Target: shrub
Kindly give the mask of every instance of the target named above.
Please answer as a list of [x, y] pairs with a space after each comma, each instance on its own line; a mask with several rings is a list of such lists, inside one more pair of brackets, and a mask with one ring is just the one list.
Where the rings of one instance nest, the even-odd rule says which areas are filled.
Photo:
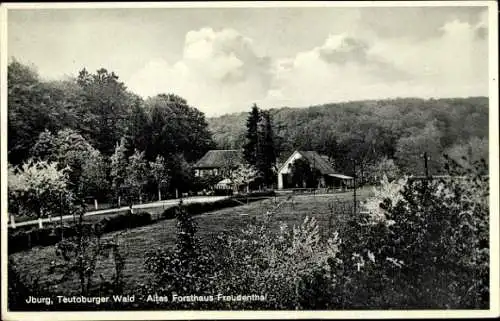
[[30, 231], [15, 231], [17, 232], [9, 233], [8, 236], [8, 246], [9, 254], [29, 249], [31, 247], [30, 244], [30, 240], [29, 235]]
[[45, 304], [27, 304], [26, 299], [29, 295], [37, 297], [50, 297], [51, 295], [47, 287], [41, 285], [39, 281], [39, 276], [33, 279], [23, 277], [18, 271], [15, 261], [9, 258], [7, 266], [8, 270], [8, 309], [16, 311], [17, 310], [27, 311], [32, 310], [36, 311], [45, 310], [49, 310], [49, 306]]
[[[196, 215], [218, 210], [221, 209], [241, 205], [241, 202], [246, 200], [246, 198], [240, 196], [238, 197], [230, 198], [217, 201], [213, 202], [199, 203], [192, 203], [183, 205], [183, 209], [190, 213], [192, 215]], [[175, 206], [165, 209], [161, 215], [161, 219], [171, 219], [175, 218], [179, 210], [179, 206]], [[254, 201], [264, 198], [264, 196], [260, 196], [263, 198], [249, 200]]]
[[364, 206], [368, 211], [370, 216], [370, 222], [376, 223], [377, 222], [382, 222], [389, 225], [395, 222], [386, 217], [386, 210], [383, 209], [384, 205], [380, 205], [386, 203], [390, 200], [391, 203], [396, 203], [403, 199], [401, 192], [404, 188], [408, 182], [408, 178], [404, 177], [398, 180], [389, 180], [386, 175], [383, 175], [379, 186], [373, 188], [373, 196], [369, 198], [365, 201]]
[[[101, 240], [102, 233], [103, 231], [99, 223], [93, 224], [82, 224], [81, 218], [79, 223], [76, 227], [77, 233], [74, 237], [66, 238], [57, 244], [56, 249], [57, 259], [51, 262], [49, 273], [57, 273], [62, 275], [56, 282], [61, 283], [75, 276], [79, 279], [80, 295], [103, 294], [119, 294], [123, 289], [123, 273], [125, 261], [119, 250], [119, 244], [117, 239], [107, 240]], [[99, 281], [96, 285], [94, 276], [99, 260], [104, 260], [112, 257], [114, 268], [114, 275], [109, 279], [105, 279], [102, 274], [99, 277]]]
[[[270, 223], [271, 215], [265, 214], [263, 222], [252, 224], [244, 230], [241, 236], [229, 236], [224, 250], [226, 255], [218, 255], [223, 261], [219, 265], [223, 272], [223, 276], [218, 279], [217, 290], [223, 293], [249, 293], [261, 295], [267, 295], [267, 300], [248, 303], [248, 307], [271, 309], [326, 309], [331, 307], [331, 301], [329, 295], [335, 287], [337, 280], [333, 272], [337, 265], [341, 263], [337, 258], [340, 242], [337, 233], [328, 239], [322, 239], [319, 232], [319, 227], [315, 219], [306, 217], [301, 225], [290, 228], [285, 224], [280, 224], [278, 233], [273, 229]], [[226, 307], [241, 308], [241, 303], [227, 303]]]
[[[160, 248], [148, 253], [145, 263], [145, 267], [152, 275], [152, 277], [142, 290], [146, 293], [151, 293], [155, 292], [167, 294], [178, 293], [179, 295], [192, 294], [200, 295], [208, 293], [211, 284], [210, 277], [212, 267], [210, 258], [205, 251], [202, 250], [201, 244], [195, 236], [197, 228], [196, 223], [193, 219], [191, 214], [187, 212], [181, 202], [175, 211], [177, 222], [177, 238], [175, 246], [173, 249]], [[189, 303], [176, 305], [177, 308], [190, 307]]]
[[[354, 305], [368, 301], [375, 302], [381, 307], [446, 308], [484, 308], [488, 306], [489, 291], [488, 286], [489, 259], [488, 238], [488, 178], [483, 175], [484, 169], [479, 163], [468, 169], [460, 168], [457, 163], [450, 162], [448, 168], [451, 178], [422, 180], [410, 179], [401, 186], [399, 193], [388, 193], [389, 197], [379, 199], [379, 215], [367, 215], [357, 218], [351, 222], [344, 238], [343, 260], [347, 265], [356, 266], [356, 271], [345, 277], [347, 281], [359, 285], [343, 292], [349, 292]], [[381, 189], [394, 190], [383, 185]]]
[[9, 253], [13, 253], [29, 249], [35, 246], [44, 246], [53, 245], [60, 241], [63, 237], [68, 237], [76, 235], [76, 230], [74, 226], [62, 226], [64, 227], [57, 226], [57, 227], [33, 228], [29, 230], [22, 230], [11, 233], [9, 233], [8, 242]]
[[173, 206], [175, 207], [172, 207], [165, 209], [161, 215], [161, 218], [164, 219], [174, 219], [176, 216], [176, 211], [178, 211], [178, 206]]
[[8, 176], [8, 181], [9, 205], [11, 213], [21, 214], [38, 217], [43, 217], [60, 213], [60, 209], [72, 207], [73, 196], [68, 189], [68, 177], [67, 168], [59, 170], [57, 162], [36, 161], [30, 159], [18, 168], [9, 167]]
[[102, 219], [99, 223], [101, 226], [102, 232], [105, 233], [131, 228], [137, 227], [149, 224], [152, 222], [152, 217], [150, 213], [144, 212], [140, 212], [135, 214], [122, 214]]
[[[159, 249], [148, 254], [145, 264], [147, 270], [152, 273], [152, 278], [144, 288], [145, 293], [157, 292], [163, 295], [196, 293], [198, 295], [213, 294], [244, 294], [267, 295], [266, 301], [232, 302], [220, 301], [216, 302], [176, 305], [177, 308], [208, 308], [212, 309], [223, 308], [262, 308], [266, 309], [325, 308], [329, 307], [328, 293], [332, 293], [337, 279], [332, 272], [340, 262], [336, 259], [340, 241], [336, 235], [331, 239], [325, 240], [320, 237], [318, 223], [313, 219], [308, 218], [298, 227], [289, 228], [282, 224], [277, 235], [270, 221], [272, 214], [266, 214], [263, 221], [252, 224], [237, 235], [229, 235], [225, 234], [214, 236], [203, 245], [196, 237], [196, 224], [184, 206], [180, 206], [177, 211], [178, 237], [175, 249]], [[326, 300], [316, 300], [321, 296]]]

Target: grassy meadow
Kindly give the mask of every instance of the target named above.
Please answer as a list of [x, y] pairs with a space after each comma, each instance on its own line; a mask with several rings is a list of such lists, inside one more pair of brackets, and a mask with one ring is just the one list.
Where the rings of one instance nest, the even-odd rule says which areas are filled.
[[[343, 224], [350, 214], [338, 212], [334, 213], [331, 207], [332, 202], [336, 199], [345, 201], [352, 200], [352, 192], [347, 193], [324, 195], [297, 195], [288, 200], [286, 196], [274, 197], [244, 205], [206, 213], [195, 217], [198, 227], [198, 235], [202, 242], [210, 242], [210, 239], [223, 232], [238, 233], [244, 228], [281, 202], [281, 206], [273, 214], [272, 222], [276, 224], [276, 229], [281, 221], [291, 226], [300, 224], [306, 216], [312, 216], [318, 221], [322, 233], [331, 233], [342, 228]], [[125, 290], [131, 291], [139, 284], [144, 282], [148, 276], [144, 268], [145, 257], [147, 252], [156, 248], [174, 246], [176, 238], [176, 220], [162, 220], [150, 225], [132, 229], [105, 234], [103, 240], [113, 239], [120, 244], [120, 252], [125, 258], [125, 268], [124, 272]], [[60, 293], [65, 295], [78, 294], [79, 284], [76, 276], [63, 282], [57, 281], [63, 276], [50, 272], [51, 263], [59, 261], [54, 246], [47, 247], [35, 247], [28, 251], [15, 253], [10, 256], [14, 261], [22, 277], [32, 281], [37, 279], [40, 284], [52, 293]], [[96, 284], [101, 276], [106, 279], [110, 279], [114, 271], [112, 259], [99, 261], [95, 274]], [[359, 191], [358, 195], [360, 200], [366, 199], [371, 192], [371, 188], [366, 188]]]

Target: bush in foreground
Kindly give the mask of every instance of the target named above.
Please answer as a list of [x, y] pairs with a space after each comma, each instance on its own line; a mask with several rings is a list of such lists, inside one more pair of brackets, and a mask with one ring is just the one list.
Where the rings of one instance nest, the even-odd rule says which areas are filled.
[[[185, 303], [177, 308], [246, 309], [387, 309], [396, 308], [415, 309], [436, 308], [453, 309], [487, 308], [489, 303], [488, 274], [489, 270], [488, 227], [488, 179], [479, 165], [469, 169], [461, 169], [451, 162], [449, 166], [450, 178], [417, 180], [411, 179], [391, 183], [386, 180], [371, 203], [371, 212], [354, 216], [340, 235], [333, 233], [326, 239], [319, 236], [317, 223], [308, 217], [301, 225], [291, 228], [280, 223], [278, 231], [270, 222], [273, 210], [238, 233], [218, 236], [206, 244], [196, 243], [196, 254], [186, 256], [188, 269], [178, 269], [181, 260], [167, 250], [150, 255], [148, 263], [157, 262], [151, 270], [155, 280], [163, 280], [162, 286], [152, 285], [161, 295], [212, 294], [231, 294], [240, 293], [266, 295], [266, 300], [246, 302]], [[187, 233], [180, 231], [182, 237], [195, 237], [194, 232]], [[378, 210], [372, 205], [378, 203]]]
[[145, 266], [152, 276], [144, 288], [144, 293], [156, 293], [169, 296], [194, 294], [199, 295], [234, 295], [239, 294], [265, 296], [265, 300], [242, 302], [219, 301], [215, 302], [191, 302], [175, 305], [175, 308], [214, 309], [252, 308], [271, 309], [326, 308], [329, 304], [324, 300], [317, 300], [336, 283], [335, 274], [331, 273], [333, 267], [340, 263], [336, 258], [340, 242], [337, 235], [327, 240], [321, 238], [318, 225], [315, 219], [307, 218], [300, 226], [291, 228], [282, 223], [277, 234], [271, 222], [273, 214], [266, 214], [261, 221], [257, 221], [243, 230], [242, 234], [214, 236], [212, 240], [204, 244], [200, 243], [195, 234], [196, 226], [190, 213], [182, 205], [176, 213], [178, 228], [178, 239], [174, 249], [158, 249], [148, 254]]
[[351, 251], [343, 253], [345, 264], [358, 267], [360, 273], [349, 276], [347, 280], [358, 285], [345, 291], [353, 293], [352, 297], [360, 299], [354, 305], [364, 306], [368, 301], [377, 303], [380, 307], [437, 308], [487, 308], [489, 293], [488, 285], [489, 257], [488, 240], [489, 216], [488, 193], [489, 189], [487, 171], [484, 164], [477, 163], [467, 169], [450, 160], [448, 166], [450, 177], [438, 179], [411, 179], [397, 183], [387, 183], [380, 189], [386, 191], [386, 197], [379, 193], [379, 208], [376, 215], [368, 215], [353, 220], [345, 236], [344, 248]]
[[[195, 235], [197, 228], [196, 223], [189, 212], [187, 212], [182, 202], [175, 209], [175, 216], [177, 220], [177, 238], [176, 243], [173, 249], [160, 248], [148, 253], [146, 259], [145, 264], [146, 270], [150, 272], [152, 276], [148, 283], [143, 285], [138, 291], [143, 294], [160, 293], [168, 293], [169, 296], [174, 293], [183, 294], [205, 294], [209, 291], [211, 282], [210, 276], [213, 271], [213, 266], [211, 266], [212, 256], [204, 251], [199, 240]], [[180, 304], [177, 308], [188, 307], [187, 305]]]

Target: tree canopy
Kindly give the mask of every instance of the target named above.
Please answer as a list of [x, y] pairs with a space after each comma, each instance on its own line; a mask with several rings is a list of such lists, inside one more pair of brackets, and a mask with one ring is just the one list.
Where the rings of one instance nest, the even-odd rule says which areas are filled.
[[[437, 174], [443, 171], [443, 153], [454, 148], [456, 152], [474, 138], [484, 142], [481, 146], [487, 146], [488, 136], [488, 99], [484, 97], [430, 99], [404, 98], [327, 104], [305, 108], [278, 108], [268, 110], [273, 122], [274, 140], [278, 157], [282, 163], [295, 150], [314, 150], [329, 157], [337, 170], [349, 175], [353, 175], [352, 159], [356, 159], [357, 177], [369, 180], [367, 170], [385, 158], [392, 159], [402, 172], [420, 175], [424, 174], [424, 163], [421, 155], [425, 150], [430, 156], [429, 165], [433, 174]], [[210, 129], [218, 148], [243, 148], [246, 131], [245, 122], [248, 113], [238, 113], [208, 119]]]
[[[86, 196], [108, 193], [111, 189], [120, 196], [119, 189], [131, 186], [148, 189], [155, 185], [155, 178], [149, 172], [144, 175], [146, 182], [137, 183], [140, 175], [132, 175], [137, 170], [135, 162], [139, 154], [146, 165], [161, 157], [171, 178], [168, 188], [184, 188], [189, 177], [190, 164], [197, 160], [215, 146], [204, 114], [191, 105], [183, 98], [174, 94], [160, 94], [145, 100], [128, 90], [117, 74], [104, 68], [91, 72], [84, 68], [79, 72], [77, 77], [54, 81], [48, 81], [41, 78], [34, 67], [12, 60], [8, 67], [8, 113], [9, 121], [8, 160], [13, 166], [20, 165], [32, 158], [58, 163], [58, 169], [68, 165], [68, 184], [74, 191]], [[141, 151], [133, 158], [135, 150]]]
[[192, 167], [209, 149], [243, 149], [246, 162], [256, 171], [256, 185], [274, 185], [276, 165], [283, 162], [295, 150], [314, 150], [326, 156], [338, 172], [356, 176], [360, 183], [370, 183], [385, 175], [393, 177], [402, 173], [420, 175], [425, 173], [423, 154], [427, 155], [428, 169], [432, 175], [443, 172], [443, 153], [458, 161], [464, 158], [473, 161], [488, 160], [488, 99], [484, 97], [433, 99], [406, 98], [339, 103], [303, 108], [285, 108], [261, 110], [255, 103], [249, 113], [233, 114], [209, 119], [185, 99], [173, 93], [163, 93], [144, 99], [130, 91], [115, 72], [101, 68], [92, 73], [84, 68], [74, 77], [48, 81], [40, 77], [35, 67], [23, 64], [13, 59], [8, 66], [8, 161], [12, 168], [29, 165], [36, 169], [51, 171], [44, 164], [54, 164], [56, 171], [65, 170], [66, 188], [80, 198], [103, 195], [117, 199], [126, 191], [138, 195], [161, 195], [162, 191], [172, 194], [176, 191], [186, 192], [197, 188]]

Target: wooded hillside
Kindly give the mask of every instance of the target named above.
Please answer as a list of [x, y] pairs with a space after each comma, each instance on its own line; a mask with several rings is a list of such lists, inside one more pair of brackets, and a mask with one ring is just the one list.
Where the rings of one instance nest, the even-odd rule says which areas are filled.
[[[442, 154], [446, 153], [458, 160], [463, 156], [474, 161], [483, 158], [487, 161], [488, 155], [488, 99], [484, 97], [470, 97], [472, 98], [428, 99], [404, 98], [385, 100], [352, 102], [328, 104], [306, 108], [282, 108], [269, 110], [272, 116], [277, 148], [281, 159], [288, 157], [294, 149], [315, 150], [329, 156], [340, 171], [353, 172], [349, 160], [356, 159], [362, 165], [374, 165], [386, 159], [393, 159], [399, 168], [405, 172], [417, 175], [424, 174], [423, 153], [427, 151], [429, 158], [429, 169], [435, 174], [442, 171]], [[219, 148], [240, 148], [244, 145], [246, 112], [207, 119], [214, 139]]]

